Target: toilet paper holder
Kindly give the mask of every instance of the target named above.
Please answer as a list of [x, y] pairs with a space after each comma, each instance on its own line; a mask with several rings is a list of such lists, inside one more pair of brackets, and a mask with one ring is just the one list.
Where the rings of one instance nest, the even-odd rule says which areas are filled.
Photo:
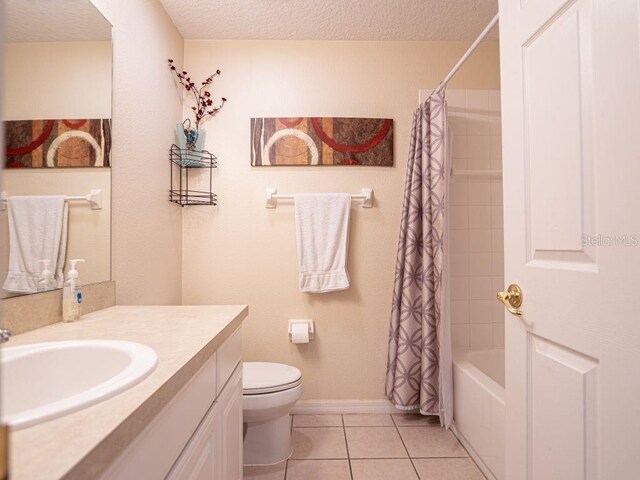
[[288, 332], [290, 340], [292, 339], [292, 334], [293, 326], [303, 324], [307, 325], [308, 330], [309, 334], [309, 340], [312, 340], [314, 336], [314, 323], [312, 319], [290, 319], [288, 326]]

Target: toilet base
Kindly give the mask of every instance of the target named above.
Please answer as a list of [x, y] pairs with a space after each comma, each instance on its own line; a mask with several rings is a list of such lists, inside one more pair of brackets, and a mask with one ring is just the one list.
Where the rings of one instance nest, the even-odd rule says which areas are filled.
[[291, 426], [291, 418], [289, 412], [284, 415], [264, 422], [256, 422], [247, 424], [243, 444], [243, 456], [245, 465], [272, 465], [286, 460], [292, 455]]

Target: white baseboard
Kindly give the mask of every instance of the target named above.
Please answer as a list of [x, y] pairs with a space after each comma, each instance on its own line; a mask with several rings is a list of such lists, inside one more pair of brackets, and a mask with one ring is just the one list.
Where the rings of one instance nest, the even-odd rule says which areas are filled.
[[467, 451], [472, 459], [488, 480], [498, 480], [493, 473], [473, 448], [471, 445], [456, 427], [455, 423], [452, 423], [451, 427], [451, 431], [460, 442]]
[[403, 413], [403, 411], [396, 409], [390, 401], [386, 400], [301, 400], [292, 409], [292, 414], [380, 414]]

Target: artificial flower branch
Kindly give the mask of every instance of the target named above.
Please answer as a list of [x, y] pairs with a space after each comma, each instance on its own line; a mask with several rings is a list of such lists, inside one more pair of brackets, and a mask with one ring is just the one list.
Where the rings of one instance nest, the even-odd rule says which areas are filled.
[[227, 99], [222, 97], [220, 105], [213, 107], [213, 100], [210, 93], [207, 89], [213, 82], [214, 77], [221, 74], [219, 69], [213, 74], [208, 77], [202, 82], [200, 87], [196, 88], [195, 83], [192, 82], [186, 71], [178, 72], [172, 59], [168, 59], [168, 64], [170, 68], [175, 74], [179, 81], [186, 91], [193, 94], [196, 102], [196, 106], [191, 107], [195, 114], [195, 130], [198, 131], [200, 122], [209, 116], [213, 117], [222, 109]]

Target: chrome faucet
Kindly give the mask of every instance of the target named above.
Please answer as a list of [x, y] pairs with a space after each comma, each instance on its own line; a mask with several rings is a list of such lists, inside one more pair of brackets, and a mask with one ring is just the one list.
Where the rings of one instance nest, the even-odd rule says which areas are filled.
[[8, 329], [2, 328], [0, 328], [0, 344], [4, 343], [9, 341], [12, 336], [12, 332]]

